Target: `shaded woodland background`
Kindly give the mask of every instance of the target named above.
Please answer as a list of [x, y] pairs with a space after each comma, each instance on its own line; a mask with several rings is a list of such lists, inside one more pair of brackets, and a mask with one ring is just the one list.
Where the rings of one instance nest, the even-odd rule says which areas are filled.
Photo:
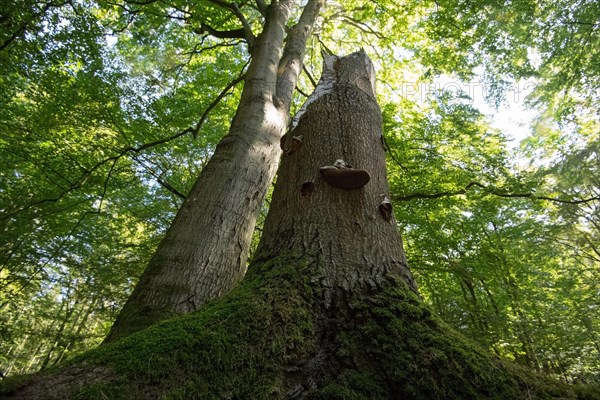
[[[312, 90], [321, 68], [321, 49], [342, 55], [363, 46], [377, 67], [379, 101], [384, 111], [384, 133], [388, 154], [388, 172], [396, 215], [405, 243], [408, 260], [424, 299], [446, 323], [501, 356], [568, 381], [600, 383], [600, 188], [599, 51], [600, 5], [584, 1], [520, 1], [505, 3], [442, 1], [433, 2], [347, 1], [328, 5], [310, 45], [295, 104], [297, 109]], [[201, 26], [204, 21], [224, 29], [232, 26], [231, 16], [208, 0], [199, 18], [186, 2], [17, 2], [2, 7], [0, 18], [0, 369], [5, 376], [38, 371], [92, 347], [101, 342], [186, 194], [227, 128], [240, 93], [239, 80], [247, 65], [244, 42], [236, 38], [220, 38]], [[431, 83], [440, 79], [482, 83], [491, 105], [511, 101], [510, 90], [527, 78], [536, 87], [526, 100], [536, 115], [528, 137], [515, 144], [510, 133], [496, 130], [465, 93], [433, 91], [417, 100], [401, 93], [405, 83]], [[239, 3], [249, 21], [259, 16], [250, 3]], [[255, 231], [255, 244], [261, 232], [260, 224]]]

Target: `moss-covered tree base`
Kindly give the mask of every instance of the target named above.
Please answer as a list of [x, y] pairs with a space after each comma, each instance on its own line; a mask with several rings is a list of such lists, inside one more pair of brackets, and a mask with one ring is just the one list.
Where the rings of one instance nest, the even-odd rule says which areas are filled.
[[165, 322], [115, 343], [102, 346], [60, 369], [5, 385], [3, 394], [9, 398], [140, 399], [388, 399], [600, 399], [599, 389], [568, 386], [532, 374], [501, 361], [459, 335], [440, 322], [402, 282], [391, 279], [390, 284], [369, 294], [338, 294], [332, 297], [318, 286], [318, 269], [280, 259], [253, 269], [241, 286], [225, 298], [210, 304], [200, 311]]

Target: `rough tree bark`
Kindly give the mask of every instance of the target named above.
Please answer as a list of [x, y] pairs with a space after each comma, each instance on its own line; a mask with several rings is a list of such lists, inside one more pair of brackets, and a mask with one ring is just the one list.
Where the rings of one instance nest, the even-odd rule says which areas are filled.
[[374, 67], [363, 50], [345, 57], [325, 56], [322, 76], [317, 87], [293, 121], [294, 129], [284, 137], [284, 153], [260, 243], [249, 272], [261, 274], [265, 265], [283, 257], [290, 265], [306, 265], [305, 276], [319, 299], [313, 311], [315, 318], [315, 349], [310, 357], [296, 359], [287, 365], [286, 384], [286, 398], [302, 398], [313, 389], [324, 386], [339, 374], [342, 362], [336, 354], [336, 337], [343, 334], [356, 315], [355, 310], [360, 299], [382, 291], [384, 287], [395, 286], [398, 279], [402, 280], [407, 288], [416, 294], [417, 286], [408, 267], [401, 239], [391, 207], [382, 134], [382, 115], [376, 100]]
[[221, 141], [179, 210], [173, 222], [114, 324], [105, 342], [113, 341], [175, 314], [187, 313], [226, 293], [240, 281], [246, 270], [247, 257], [253, 231], [260, 208], [275, 173], [281, 152], [279, 143], [288, 126], [291, 100], [302, 65], [307, 39], [311, 34], [323, 0], [309, 0], [299, 20], [286, 36], [286, 25], [296, 4], [294, 0], [272, 1], [266, 12], [264, 29], [254, 42], [250, 65], [244, 79], [244, 87], [239, 105], [228, 134]]
[[[372, 63], [363, 51], [339, 59], [335, 56], [326, 56], [322, 77], [315, 91], [295, 119], [296, 127], [286, 138], [285, 143], [292, 142], [282, 161], [260, 244], [255, 257], [256, 261], [272, 259], [283, 251], [299, 255], [309, 263], [319, 263], [323, 271], [321, 286], [336, 290], [355, 291], [378, 288], [389, 275], [402, 276], [416, 292], [416, 287], [408, 268], [401, 241], [391, 209], [390, 197], [386, 175], [385, 152], [382, 140], [382, 116], [375, 97], [375, 78]], [[365, 179], [370, 179], [363, 187], [346, 189], [332, 186], [354, 187], [360, 185]]]

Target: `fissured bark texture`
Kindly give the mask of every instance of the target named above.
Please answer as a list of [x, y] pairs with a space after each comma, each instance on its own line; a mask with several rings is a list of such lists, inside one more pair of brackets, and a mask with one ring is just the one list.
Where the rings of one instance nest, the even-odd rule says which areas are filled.
[[[255, 260], [269, 259], [283, 252], [294, 254], [310, 263], [315, 262], [320, 265], [323, 274], [318, 278], [323, 287], [341, 291], [371, 290], [377, 288], [391, 275], [403, 277], [415, 292], [416, 286], [407, 265], [402, 243], [394, 218], [383, 214], [380, 205], [390, 197], [386, 175], [385, 151], [382, 142], [382, 117], [374, 93], [374, 74], [372, 64], [364, 52], [360, 51], [342, 58], [327, 55], [321, 81], [297, 119], [295, 127], [282, 141], [284, 153], [263, 234]], [[364, 186], [354, 189], [341, 189], [323, 179], [339, 172], [344, 188], [355, 172], [357, 181], [364, 181], [366, 171], [371, 179]]]

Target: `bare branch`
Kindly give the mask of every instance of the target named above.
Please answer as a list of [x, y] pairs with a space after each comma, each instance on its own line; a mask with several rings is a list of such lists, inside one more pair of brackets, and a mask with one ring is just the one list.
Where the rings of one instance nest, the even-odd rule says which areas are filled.
[[156, 177], [155, 177], [158, 183], [169, 191], [177, 196], [182, 199], [186, 199], [186, 196], [173, 187], [173, 186], [159, 176], [158, 176]]
[[355, 19], [346, 15], [345, 14], [342, 18], [349, 24], [355, 27], [361, 31], [367, 34], [372, 35], [380, 39], [382, 39], [386, 38], [383, 34], [377, 31], [372, 28], [367, 24], [361, 21]]
[[133, 159], [147, 171], [151, 176], [155, 178], [156, 182], [172, 193], [181, 198], [184, 199], [187, 197], [179, 191], [172, 185], [163, 178], [163, 172], [161, 171], [160, 173], [155, 170], [143, 160], [136, 156], [133, 156]]
[[239, 28], [245, 33], [243, 37], [251, 46], [255, 38], [250, 26], [248, 22], [236, 3], [234, 2], [229, 2], [222, 0], [208, 0], [212, 3], [223, 8], [229, 9], [236, 17], [241, 23], [243, 28]]
[[326, 46], [326, 45], [317, 34], [317, 39], [320, 45], [321, 45], [322, 51], [325, 51], [327, 54], [332, 55], [334, 54], [334, 52]]
[[396, 154], [389, 145], [386, 138], [384, 133], [383, 132], [381, 138], [382, 140], [384, 149], [386, 150], [390, 157], [402, 170], [406, 171], [407, 169], [399, 160]]
[[201, 23], [200, 27], [193, 30], [195, 33], [202, 34], [207, 33], [217, 38], [228, 39], [238, 38], [242, 39], [246, 39], [246, 32], [244, 28], [234, 29], [236, 30], [220, 31], [215, 29], [205, 23]]
[[465, 188], [454, 191], [431, 193], [415, 193], [403, 196], [394, 196], [394, 201], [410, 201], [416, 199], [432, 199], [466, 194], [472, 187], [480, 187], [485, 193], [500, 197], [509, 198], [528, 198], [534, 200], [543, 200], [565, 204], [580, 204], [589, 203], [595, 201], [600, 201], [600, 197], [593, 197], [582, 199], [578, 199], [570, 200], [561, 198], [544, 196], [538, 196], [533, 193], [510, 193], [476, 182], [470, 182]]
[[427, 193], [419, 193], [419, 192], [408, 195], [402, 196], [393, 196], [393, 201], [411, 201], [417, 199], [434, 199], [444, 197], [454, 196], [463, 194], [467, 193], [465, 189], [461, 189], [461, 190], [449, 192]]
[[[237, 40], [236, 41], [222, 42], [214, 45], [208, 46], [202, 46], [202, 44], [196, 44], [192, 50], [187, 51], [180, 53], [180, 55], [189, 56], [191, 57], [195, 55], [199, 55], [206, 51], [214, 50], [223, 47], [234, 47], [244, 42]], [[189, 59], [186, 63], [182, 64], [182, 66], [188, 65], [190, 61]]]
[[310, 95], [307, 93], [306, 93], [298, 87], [297, 86], [296, 91], [301, 95], [306, 98], [308, 98]]
[[307, 76], [314, 88], [318, 87], [317, 86], [317, 82], [316, 81], [310, 72], [307, 68], [306, 65], [303, 65], [303, 70]]

